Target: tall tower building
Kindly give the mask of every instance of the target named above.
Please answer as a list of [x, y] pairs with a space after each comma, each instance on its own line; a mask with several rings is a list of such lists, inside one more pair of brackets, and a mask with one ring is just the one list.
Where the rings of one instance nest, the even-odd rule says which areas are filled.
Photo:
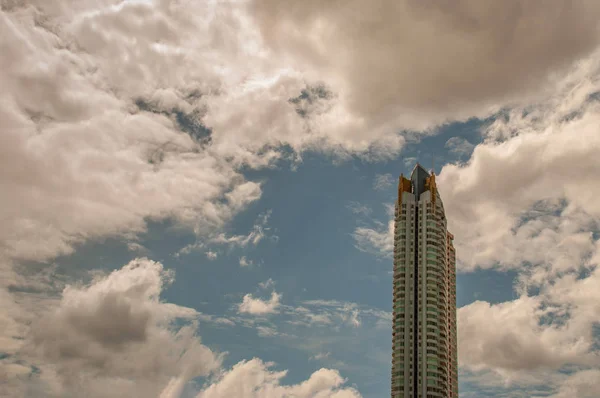
[[391, 398], [458, 398], [457, 355], [455, 252], [453, 245], [453, 235], [448, 232], [443, 204], [437, 188], [434, 173], [428, 173], [418, 162], [408, 179], [401, 174], [398, 187], [398, 199], [395, 206], [393, 301], [393, 346], [391, 388]]

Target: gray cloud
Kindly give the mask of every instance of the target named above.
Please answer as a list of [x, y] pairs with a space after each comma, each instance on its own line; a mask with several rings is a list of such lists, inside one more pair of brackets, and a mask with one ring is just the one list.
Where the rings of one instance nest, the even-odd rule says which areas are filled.
[[16, 395], [30, 388], [40, 389], [38, 396], [73, 396], [82, 394], [92, 397], [123, 395], [134, 396], [155, 395], [161, 391], [169, 391], [175, 381], [184, 384], [193, 377], [206, 376], [220, 368], [222, 357], [201, 344], [196, 334], [197, 328], [195, 321], [199, 316], [194, 310], [160, 301], [160, 295], [165, 285], [173, 281], [173, 275], [163, 269], [161, 264], [145, 259], [137, 259], [106, 276], [98, 276], [88, 285], [66, 285], [59, 300], [37, 319], [31, 320], [31, 328], [21, 347], [17, 347], [9, 361], [13, 368], [17, 365], [39, 370], [12, 375], [11, 380]]
[[[397, 119], [414, 128], [450, 118], [483, 115], [500, 105], [519, 100], [533, 93], [540, 93], [556, 72], [560, 73], [576, 60], [591, 53], [599, 44], [598, 25], [600, 6], [597, 2], [556, 0], [544, 4], [514, 0], [491, 4], [473, 0], [463, 0], [451, 3], [434, 1], [390, 0], [337, 2], [305, 1], [291, 5], [272, 0], [254, 0], [251, 7], [266, 41], [273, 49], [290, 55], [306, 68], [313, 68], [318, 76], [343, 95], [343, 99], [352, 111], [369, 118], [390, 119], [398, 112]], [[428, 124], [425, 117], [433, 119]]]
[[111, 292], [103, 296], [95, 308], [75, 308], [65, 316], [65, 327], [74, 329], [79, 331], [101, 345], [117, 347], [121, 345], [133, 342], [144, 342], [147, 338], [147, 330], [150, 325], [151, 315], [149, 311], [136, 309], [129, 301], [120, 294], [115, 292]]

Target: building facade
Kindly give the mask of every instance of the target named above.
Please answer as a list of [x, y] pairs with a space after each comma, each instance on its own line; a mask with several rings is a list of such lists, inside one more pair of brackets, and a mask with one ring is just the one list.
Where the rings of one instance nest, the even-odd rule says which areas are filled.
[[443, 204], [436, 185], [435, 174], [428, 172], [417, 163], [408, 179], [401, 174], [398, 187], [398, 199], [395, 206], [394, 248], [392, 361], [391, 398], [458, 398], [455, 251], [453, 245], [453, 235], [448, 231]]

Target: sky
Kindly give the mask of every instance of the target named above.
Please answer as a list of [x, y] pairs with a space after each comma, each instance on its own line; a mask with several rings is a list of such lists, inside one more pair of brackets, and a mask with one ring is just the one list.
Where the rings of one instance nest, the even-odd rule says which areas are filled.
[[321, 398], [373, 398], [389, 395], [391, 366], [392, 212], [400, 173], [409, 174], [416, 162], [434, 170], [457, 252], [457, 296], [459, 388], [461, 398], [502, 397], [600, 398], [600, 3], [594, 0], [501, 1], [360, 0], [283, 2], [276, 0], [0, 0], [0, 397]]

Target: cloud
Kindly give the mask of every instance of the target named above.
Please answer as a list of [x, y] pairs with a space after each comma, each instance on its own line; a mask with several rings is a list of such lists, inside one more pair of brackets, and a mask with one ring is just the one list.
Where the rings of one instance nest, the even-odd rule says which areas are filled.
[[[500, 117], [484, 131], [487, 140], [475, 148], [469, 161], [464, 165], [445, 165], [437, 179], [449, 222], [449, 229], [455, 234], [460, 266], [464, 269], [495, 266], [518, 267], [524, 262], [536, 264], [569, 260], [573, 266], [581, 261], [591, 249], [591, 233], [600, 218], [600, 207], [595, 199], [598, 175], [600, 167], [594, 148], [600, 145], [596, 127], [600, 117], [600, 105], [593, 96], [600, 88], [593, 77], [600, 71], [598, 58], [594, 57], [580, 64], [561, 84], [561, 89], [549, 100], [521, 109], [515, 109]], [[580, 187], [587, 187], [583, 193]]]
[[46, 387], [48, 396], [64, 396], [83, 393], [87, 396], [96, 397], [120, 395], [138, 396], [155, 393], [171, 386], [174, 379], [184, 384], [195, 377], [208, 375], [220, 368], [222, 358], [203, 345], [196, 335], [196, 310], [160, 301], [160, 295], [165, 286], [173, 280], [173, 274], [165, 270], [160, 263], [141, 258], [135, 260], [106, 276], [98, 277], [87, 286], [69, 285], [64, 289], [58, 306], [32, 324], [30, 335], [18, 356], [42, 370], [32, 380], [22, 379], [22, 383], [31, 383]]
[[274, 398], [295, 397], [300, 398], [319, 397], [342, 398], [357, 398], [361, 396], [353, 387], [343, 387], [345, 381], [336, 370], [321, 369], [313, 373], [309, 379], [299, 384], [288, 386], [281, 386], [281, 379], [285, 377], [287, 371], [271, 371], [272, 363], [265, 363], [257, 359], [240, 362], [222, 376], [220, 380], [199, 392], [196, 398], [217, 398], [234, 397], [257, 398]]
[[[267, 224], [271, 214], [271, 210], [258, 216], [256, 222], [253, 226], [251, 231], [246, 235], [237, 235], [229, 236], [225, 233], [221, 233], [209, 239], [209, 242], [215, 244], [223, 244], [232, 247], [245, 247], [251, 244], [255, 246], [263, 240], [271, 229]], [[277, 235], [271, 235], [268, 237], [275, 241], [278, 239]]]
[[330, 352], [327, 352], [323, 353], [319, 353], [309, 359], [313, 360], [321, 360], [328, 359], [331, 355], [331, 353]]
[[248, 257], [244, 256], [241, 256], [239, 260], [239, 265], [242, 267], [248, 267], [253, 265], [253, 261], [246, 258]]
[[[308, 325], [319, 324], [340, 326], [341, 325], [348, 325], [356, 328], [362, 325], [361, 318], [365, 316], [374, 316], [378, 317], [381, 315], [370, 310], [366, 310], [355, 303], [332, 300], [308, 300], [302, 302], [303, 306], [297, 307], [294, 311], [300, 318], [304, 318]], [[303, 323], [299, 319], [297, 322]]]
[[354, 214], [357, 215], [368, 216], [372, 211], [372, 209], [365, 205], [360, 204], [359, 202], [351, 201], [350, 201], [346, 207]]
[[598, 21], [600, 6], [592, 1], [574, 3], [561, 0], [553, 0], [550, 8], [538, 4], [508, 1], [493, 6], [483, 5], [475, 0], [465, 0], [451, 6], [431, 1], [404, 1], [381, 0], [368, 4], [358, 0], [347, 2], [342, 10], [336, 3], [325, 4], [315, 0], [288, 7], [275, 0], [256, 0], [250, 5], [266, 43], [278, 54], [285, 54], [313, 76], [325, 81], [338, 96], [339, 107], [375, 130], [392, 125], [418, 129], [449, 119], [486, 115], [503, 105], [531, 99], [533, 95], [543, 93], [556, 74], [592, 52], [598, 45]]
[[558, 388], [566, 379], [565, 374], [540, 370], [530, 370], [520, 373], [518, 378], [512, 379], [500, 378], [496, 372], [484, 371], [474, 372], [463, 369], [459, 369], [459, 379], [463, 385], [468, 386], [462, 390], [461, 395], [470, 398], [476, 398], [481, 396], [492, 397], [509, 397], [518, 396], [539, 397], [540, 395], [546, 397]]
[[213, 260], [214, 260], [218, 257], [218, 253], [213, 251], [212, 251], [208, 250], [210, 251], [205, 252], [207, 258], [212, 261]]
[[376, 190], [386, 190], [391, 187], [393, 186], [395, 180], [393, 176], [391, 174], [387, 173], [388, 174], [380, 174], [376, 175], [373, 184], [373, 188]]
[[127, 247], [130, 252], [139, 253], [148, 253], [149, 251], [146, 247], [136, 242], [129, 242], [127, 245]]
[[288, 333], [277, 332], [277, 335], [289, 337], [299, 330], [299, 327], [307, 328], [312, 331], [320, 329], [320, 333], [328, 329], [338, 332], [344, 328], [358, 328], [365, 325], [374, 326], [379, 329], [385, 329], [391, 327], [391, 314], [381, 310], [351, 302], [332, 300], [307, 300], [299, 302], [295, 305], [280, 304], [281, 295], [273, 292], [269, 301], [256, 298], [250, 294], [245, 295], [242, 303], [236, 306], [237, 312], [241, 314], [258, 315], [267, 314], [272, 315], [268, 318], [242, 318], [239, 322], [250, 328], [256, 328], [257, 324], [272, 329], [276, 326], [281, 329], [285, 324], [294, 326]]
[[335, 314], [327, 311], [311, 310], [303, 306], [299, 306], [291, 309], [290, 310], [292, 317], [288, 322], [294, 325], [315, 326], [336, 326], [335, 318]]
[[416, 157], [404, 157], [403, 160], [405, 167], [410, 168], [414, 167], [415, 163], [416, 163], [417, 159]]
[[259, 283], [259, 287], [262, 289], [267, 289], [275, 285], [275, 283], [272, 278], [269, 278], [269, 279], [263, 282]]
[[386, 229], [380, 222], [377, 229], [365, 227], [357, 227], [352, 235], [355, 241], [355, 247], [361, 251], [374, 254], [383, 257], [391, 257], [393, 250], [393, 239], [394, 221], [390, 219]]
[[263, 315], [276, 313], [278, 308], [280, 304], [281, 295], [274, 291], [272, 291], [271, 298], [267, 301], [263, 300], [259, 298], [254, 298], [252, 294], [247, 294], [243, 297], [243, 301], [239, 304], [238, 309], [239, 313], [245, 313], [253, 315]]
[[231, 247], [245, 247], [251, 244], [255, 246], [265, 237], [264, 232], [260, 226], [255, 226], [251, 232], [246, 235], [237, 235], [229, 236], [224, 233], [222, 233], [211, 239], [211, 243], [228, 245]]
[[229, 318], [219, 317], [201, 313], [197, 313], [197, 318], [201, 321], [205, 322], [210, 323], [217, 326], [232, 326], [236, 325], [235, 321]]
[[600, 386], [600, 370], [586, 370], [577, 372], [569, 377], [562, 385], [557, 393], [549, 396], [551, 398], [566, 398], [570, 397], [587, 398], [592, 398], [597, 396]]
[[345, 317], [344, 318], [348, 323], [354, 327], [359, 327], [361, 324], [361, 322], [359, 318], [358, 319], [359, 311], [357, 310], [353, 310], [352, 312]]
[[271, 228], [267, 225], [272, 211], [268, 211], [259, 215], [255, 223], [247, 235], [229, 235], [224, 232], [214, 232], [203, 238], [203, 240], [187, 245], [178, 251], [175, 255], [177, 258], [183, 254], [188, 254], [195, 250], [199, 250], [208, 246], [222, 245], [227, 246], [231, 249], [236, 248], [245, 248], [251, 245], [256, 246], [267, 237], [273, 241], [278, 241], [278, 236], [274, 234], [269, 235]]
[[[304, 351], [307, 359], [315, 360], [314, 356], [321, 354], [318, 358], [333, 367], [348, 372], [357, 373], [364, 372], [375, 367], [388, 367], [390, 356], [386, 341], [392, 322], [391, 313], [356, 303], [332, 300], [307, 300], [294, 302], [294, 305], [280, 304], [277, 313], [266, 317], [259, 317], [248, 314], [237, 315], [236, 324], [268, 340], [268, 344], [288, 349]], [[356, 343], [372, 337], [381, 335], [375, 344], [368, 347]], [[352, 358], [364, 357], [369, 359], [364, 363], [357, 364]], [[322, 355], [327, 352], [331, 353], [328, 359]], [[229, 310], [237, 312], [237, 308], [233, 307]], [[324, 397], [330, 396], [324, 393]]]
[[257, 331], [259, 336], [264, 337], [271, 337], [279, 335], [279, 334], [276, 328], [265, 326], [257, 326]]
[[[168, 120], [194, 141], [210, 147], [211, 152], [238, 165], [264, 167], [286, 157], [277, 147], [287, 144], [296, 151], [317, 150], [343, 157], [357, 155], [374, 160], [394, 157], [405, 143], [400, 131], [404, 128], [421, 128], [457, 117], [470, 116], [481, 108], [488, 109], [498, 101], [504, 104], [512, 91], [521, 96], [523, 87], [528, 90], [595, 47], [595, 8], [593, 3], [575, 6], [568, 12], [554, 15], [540, 6], [528, 6], [519, 11], [513, 3], [489, 11], [465, 0], [457, 10], [449, 11], [437, 6], [425, 8], [410, 1], [394, 3], [383, 1], [365, 11], [359, 2], [352, 3], [344, 13], [335, 13], [332, 7], [311, 2], [302, 5], [297, 14], [281, 13], [278, 21], [271, 18], [275, 3], [266, 1], [191, 4], [185, 3], [124, 2], [118, 6], [88, 1], [70, 9], [36, 3], [37, 23], [55, 34], [48, 40], [35, 42], [50, 55], [55, 44], [77, 68], [79, 75], [61, 74], [63, 84], [51, 86], [56, 95], [63, 87], [72, 96], [58, 94], [64, 113], [35, 105], [34, 110], [42, 109], [51, 116], [72, 114], [83, 106], [72, 99], [84, 81], [93, 82], [99, 100], [144, 114], [152, 113]], [[310, 31], [327, 39], [324, 54], [338, 54], [334, 57], [314, 57], [314, 38], [299, 43], [283, 26], [301, 31], [304, 24], [319, 24], [317, 14], [332, 30], [318, 28]], [[375, 36], [358, 31], [350, 35], [334, 33], [345, 31], [348, 21], [358, 17], [362, 22], [358, 26], [368, 29], [371, 21], [401, 20]], [[557, 38], [565, 38], [566, 45], [549, 60], [545, 51], [524, 51], [525, 48], [543, 48]], [[528, 30], [534, 19], [549, 27], [533, 44]], [[423, 32], [434, 31], [445, 39], [440, 43], [437, 34], [422, 34], [418, 40], [407, 39], [402, 30]], [[522, 62], [520, 68], [499, 67], [503, 62], [516, 54]], [[449, 66], [442, 71], [431, 63], [431, 54], [438, 55]], [[513, 28], [515, 46], [502, 46], [507, 36], [504, 30]], [[555, 24], [558, 15], [569, 20], [577, 20], [579, 29], [570, 29], [569, 23]], [[498, 22], [513, 12], [520, 15], [510, 27]], [[465, 62], [471, 65], [484, 65], [464, 80]], [[6, 7], [7, 15], [27, 14], [22, 7]], [[466, 33], [456, 22], [463, 19], [471, 21], [472, 29]], [[282, 53], [273, 38], [285, 40], [288, 54]], [[453, 57], [463, 48], [476, 57]], [[346, 52], [346, 39], [358, 45], [353, 52]], [[225, 65], [239, 65], [243, 60], [245, 68], [221, 67]], [[489, 53], [488, 48], [503, 49]]]
[[445, 147], [452, 153], [458, 156], [470, 155], [474, 147], [469, 141], [461, 137], [452, 137], [445, 142]]
[[[253, 226], [250, 232], [246, 235], [237, 235], [229, 236], [225, 233], [221, 233], [208, 239], [208, 243], [229, 245], [231, 247], [245, 247], [251, 244], [255, 246], [263, 240], [266, 236], [266, 232], [270, 231], [270, 227], [267, 226], [271, 213], [270, 211], [263, 214], [259, 215], [256, 222]], [[270, 237], [276, 240], [278, 236], [274, 235]]]
[[586, 356], [590, 346], [581, 336], [570, 333], [556, 324], [540, 324], [543, 316], [558, 315], [542, 308], [540, 298], [530, 297], [522, 297], [513, 301], [491, 305], [485, 302], [477, 301], [458, 310], [457, 318], [459, 337], [459, 364], [473, 370], [478, 370], [492, 368], [506, 373], [528, 371], [543, 368], [557, 369], [566, 364], [581, 364], [592, 359]]

